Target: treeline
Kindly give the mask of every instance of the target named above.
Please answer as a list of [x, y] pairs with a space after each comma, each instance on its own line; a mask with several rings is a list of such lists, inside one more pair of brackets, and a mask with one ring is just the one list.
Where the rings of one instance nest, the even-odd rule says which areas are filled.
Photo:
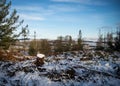
[[45, 55], [58, 54], [63, 52], [72, 51], [77, 50], [75, 51], [82, 50], [83, 49], [82, 38], [80, 37], [78, 37], [77, 41], [73, 40], [71, 36], [68, 35], [64, 37], [62, 36], [57, 37], [57, 39], [56, 40], [52, 40], [50, 41], [46, 39], [38, 40], [34, 40], [30, 42], [29, 49], [29, 54], [32, 55], [36, 55], [37, 53], [37, 52], [45, 54]]
[[[120, 26], [117, 26], [116, 30], [117, 31], [113, 33], [113, 32], [110, 33], [109, 31], [108, 33], [103, 35], [104, 34], [99, 35], [98, 42], [97, 43], [96, 50], [104, 50], [112, 52], [110, 51], [114, 52], [112, 51], [120, 51]], [[106, 36], [105, 37], [105, 35], [106, 35]], [[104, 37], [103, 38], [103, 36], [104, 36]]]

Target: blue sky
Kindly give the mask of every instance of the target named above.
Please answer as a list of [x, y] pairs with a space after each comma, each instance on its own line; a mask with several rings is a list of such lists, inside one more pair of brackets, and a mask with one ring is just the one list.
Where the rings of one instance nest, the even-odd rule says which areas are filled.
[[24, 19], [24, 24], [28, 24], [29, 25], [30, 35], [31, 39], [34, 32], [35, 30], [37, 34], [37, 38], [42, 38], [55, 39], [59, 36], [71, 35], [73, 38], [77, 38], [79, 30], [81, 29], [82, 31], [83, 38], [87, 38], [85, 37], [92, 38], [97, 38], [98, 36], [98, 29], [104, 26], [109, 26], [113, 28], [114, 28], [116, 24], [120, 23], [120, 0], [12, 0], [12, 9], [16, 9], [21, 19]]

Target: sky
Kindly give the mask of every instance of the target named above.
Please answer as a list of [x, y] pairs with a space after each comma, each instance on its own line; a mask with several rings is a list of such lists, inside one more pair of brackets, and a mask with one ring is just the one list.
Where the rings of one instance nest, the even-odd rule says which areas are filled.
[[33, 38], [34, 31], [36, 31], [37, 37], [37, 38], [41, 39], [45, 38], [50, 39], [55, 39], [59, 36], [63, 36], [70, 35], [74, 38], [77, 38], [80, 29], [82, 32], [82, 37], [85, 38], [97, 38], [98, 36], [99, 28], [103, 27], [104, 26], [108, 26], [112, 28], [115, 28], [116, 24], [120, 23], [120, 0], [12, 0], [11, 10], [16, 9], [18, 14], [20, 17], [20, 19], [24, 19], [24, 25], [28, 24], [29, 26], [28, 28], [30, 32], [29, 38]]

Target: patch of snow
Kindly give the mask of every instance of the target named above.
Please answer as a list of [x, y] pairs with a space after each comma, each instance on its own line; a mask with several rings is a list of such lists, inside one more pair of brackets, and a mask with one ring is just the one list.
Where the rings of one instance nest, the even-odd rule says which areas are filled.
[[37, 56], [39, 58], [44, 58], [46, 56], [43, 54], [38, 53]]

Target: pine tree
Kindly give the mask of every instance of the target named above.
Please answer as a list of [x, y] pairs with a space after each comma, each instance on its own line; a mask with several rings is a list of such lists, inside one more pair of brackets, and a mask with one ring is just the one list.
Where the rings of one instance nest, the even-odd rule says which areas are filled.
[[68, 36], [65, 36], [64, 42], [65, 42], [63, 49], [64, 47], [64, 51], [70, 51], [72, 48], [72, 37], [70, 35], [66, 35]]
[[35, 48], [39, 45], [36, 46], [36, 44], [39, 42], [35, 43], [37, 42], [34, 40], [32, 42], [31, 40], [29, 47], [29, 52], [28, 50], [29, 55], [33, 56], [37, 55], [37, 49]]
[[35, 56], [35, 54], [36, 56], [38, 52], [43, 54], [48, 55], [51, 53], [51, 48], [49, 43], [47, 39], [43, 39], [41, 40], [34, 41], [36, 40], [34, 40], [30, 42], [29, 49], [29, 55]]
[[117, 35], [115, 39], [115, 50], [120, 51], [120, 28], [118, 28]]
[[107, 36], [107, 41], [108, 49], [113, 49], [114, 45], [113, 47], [113, 38], [112, 33], [108, 33]]
[[11, 44], [12, 44], [16, 41], [17, 37], [19, 37], [22, 33], [23, 32], [17, 33], [15, 35], [15, 31], [19, 28], [17, 27], [21, 27], [19, 26], [23, 23], [23, 19], [22, 21], [19, 21], [19, 15], [18, 17], [17, 12], [15, 9], [12, 13], [9, 11], [11, 6], [11, 1], [8, 3], [6, 3], [6, 0], [0, 0], [0, 48], [4, 49], [8, 49], [10, 45]]
[[82, 38], [82, 33], [80, 29], [78, 39], [78, 50], [82, 50], [83, 49]]
[[44, 39], [40, 41], [40, 46], [38, 46], [39, 50], [39, 52], [45, 54], [45, 55], [49, 55], [51, 52], [51, 48], [49, 43], [47, 39]]
[[103, 42], [103, 38], [101, 34], [98, 39], [96, 49], [99, 50], [103, 50], [104, 49]]

